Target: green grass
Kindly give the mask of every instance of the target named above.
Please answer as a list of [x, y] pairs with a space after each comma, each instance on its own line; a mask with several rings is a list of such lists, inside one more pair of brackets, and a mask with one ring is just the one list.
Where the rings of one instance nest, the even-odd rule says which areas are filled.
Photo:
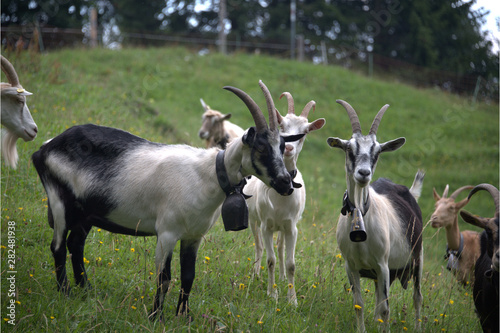
[[[350, 138], [351, 130], [346, 111], [334, 101], [339, 98], [350, 102], [357, 111], [365, 133], [379, 108], [387, 103], [391, 105], [380, 125], [378, 138], [380, 143], [404, 135], [408, 141], [401, 150], [381, 156], [374, 178], [388, 177], [409, 187], [418, 168], [426, 169], [426, 176], [420, 201], [425, 225], [424, 236], [423, 329], [429, 332], [480, 332], [480, 327], [474, 311], [471, 288], [462, 288], [446, 269], [443, 259], [446, 243], [444, 230], [437, 231], [426, 224], [433, 210], [432, 187], [441, 194], [447, 183], [453, 190], [465, 184], [489, 183], [499, 186], [499, 105], [471, 104], [470, 99], [444, 93], [438, 90], [422, 90], [395, 82], [371, 79], [341, 68], [242, 54], [227, 56], [216, 54], [200, 56], [184, 48], [93, 50], [64, 50], [43, 55], [7, 55], [18, 71], [22, 86], [35, 94], [28, 99], [32, 114], [39, 127], [39, 135], [34, 142], [18, 142], [20, 162], [16, 171], [1, 165], [2, 246], [8, 245], [8, 221], [15, 221], [16, 317], [14, 327], [2, 320], [2, 328], [9, 331], [32, 332], [114, 331], [119, 332], [199, 331], [252, 332], [326, 332], [355, 330], [355, 316], [344, 268], [336, 243], [335, 231], [345, 185], [344, 154], [326, 144], [327, 136]], [[113, 234], [93, 228], [86, 242], [85, 254], [88, 274], [93, 288], [89, 291], [74, 287], [70, 298], [57, 293], [50, 243], [53, 234], [47, 222], [46, 195], [29, 157], [46, 140], [76, 124], [93, 123], [120, 128], [153, 141], [204, 146], [197, 134], [201, 121], [202, 108], [198, 100], [202, 98], [213, 108], [233, 114], [232, 121], [246, 128], [253, 125], [251, 116], [241, 101], [221, 87], [231, 85], [247, 91], [264, 110], [265, 102], [258, 84], [259, 78], [264, 81], [275, 98], [277, 108], [284, 112], [287, 102], [278, 100], [280, 92], [291, 91], [298, 110], [313, 98], [317, 103], [316, 111], [310, 114], [310, 120], [323, 117], [328, 121], [323, 129], [308, 136], [298, 164], [304, 176], [307, 193], [306, 211], [300, 223], [296, 254], [296, 288], [299, 299], [297, 308], [289, 306], [286, 299], [286, 281], [277, 282], [280, 298], [276, 301], [266, 296], [267, 273], [264, 269], [260, 279], [251, 279], [254, 246], [250, 230], [227, 234], [219, 221], [207, 235], [198, 253], [197, 274], [190, 301], [194, 318], [192, 324], [174, 316], [180, 282], [178, 251], [174, 255], [172, 267], [172, 289], [166, 297], [163, 322], [149, 322], [146, 317], [152, 306], [155, 289], [154, 274], [155, 237], [139, 238]], [[405, 292], [396, 281], [391, 288], [390, 305], [393, 331], [413, 330], [414, 316], [411, 287]], [[363, 281], [367, 331], [377, 331], [379, 325], [373, 318], [375, 298], [373, 281]], [[479, 192], [465, 209], [480, 215], [491, 216], [495, 207], [487, 193]], [[2, 285], [1, 318], [7, 318], [8, 292], [8, 248], [2, 247]], [[73, 281], [71, 264], [68, 259], [69, 279]], [[461, 229], [475, 228], [460, 221]]]

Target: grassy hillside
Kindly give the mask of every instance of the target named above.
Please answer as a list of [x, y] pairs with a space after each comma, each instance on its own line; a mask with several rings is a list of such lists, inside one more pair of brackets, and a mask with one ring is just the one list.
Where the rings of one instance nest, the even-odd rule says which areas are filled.
[[[336, 245], [335, 231], [345, 185], [344, 154], [339, 150], [329, 148], [325, 141], [330, 135], [349, 139], [352, 131], [346, 111], [334, 101], [339, 98], [349, 101], [358, 112], [363, 130], [367, 131], [376, 112], [386, 103], [391, 104], [377, 132], [380, 143], [403, 135], [408, 141], [400, 150], [381, 156], [374, 178], [387, 177], [410, 187], [417, 169], [425, 169], [426, 175], [420, 204], [425, 222], [424, 240], [425, 256], [423, 291], [424, 296], [423, 323], [425, 331], [481, 331], [473, 307], [472, 290], [458, 285], [442, 260], [446, 245], [445, 233], [426, 225], [434, 208], [433, 187], [441, 194], [447, 183], [453, 190], [463, 185], [486, 182], [499, 186], [499, 105], [471, 104], [470, 100], [434, 90], [421, 90], [396, 82], [379, 81], [355, 74], [345, 69], [243, 54], [224, 56], [216, 54], [201, 56], [182, 48], [163, 49], [101, 50], [65, 50], [40, 56], [6, 55], [13, 63], [25, 88], [35, 94], [27, 100], [40, 133], [34, 142], [18, 142], [20, 162], [16, 171], [1, 165], [2, 245], [7, 245], [7, 225], [15, 223], [16, 267], [16, 327], [2, 320], [2, 328], [21, 332], [36, 331], [202, 331], [350, 331], [355, 329], [355, 316], [344, 270], [344, 262]], [[208, 234], [199, 251], [196, 278], [190, 302], [194, 316], [192, 324], [174, 316], [180, 282], [178, 251], [174, 255], [172, 267], [173, 287], [166, 299], [164, 323], [151, 323], [145, 318], [154, 298], [154, 260], [155, 238], [137, 238], [113, 234], [93, 228], [87, 240], [85, 254], [93, 290], [83, 291], [76, 288], [70, 298], [57, 294], [50, 244], [53, 233], [47, 223], [47, 198], [30, 160], [31, 155], [46, 140], [77, 124], [92, 123], [120, 128], [155, 142], [205, 145], [196, 135], [201, 123], [201, 97], [213, 108], [233, 115], [231, 120], [245, 128], [253, 125], [251, 115], [240, 100], [222, 87], [230, 84], [249, 93], [265, 111], [265, 102], [258, 84], [259, 78], [265, 82], [274, 97], [277, 108], [284, 114], [287, 102], [277, 99], [283, 90], [291, 92], [298, 110], [313, 98], [317, 103], [316, 111], [310, 114], [309, 120], [324, 117], [327, 122], [324, 128], [308, 136], [298, 163], [307, 186], [307, 206], [300, 224], [296, 255], [296, 287], [300, 302], [296, 309], [286, 304], [286, 281], [278, 282], [279, 298], [277, 302], [267, 297], [267, 269], [259, 281], [251, 278], [254, 246], [251, 232], [226, 233], [219, 222]], [[411, 290], [404, 291], [397, 282], [392, 285], [390, 304], [394, 331], [412, 330], [414, 320]], [[373, 282], [365, 281], [365, 316], [368, 331], [376, 331], [378, 324], [373, 321], [375, 299]], [[478, 193], [465, 209], [480, 215], [491, 216], [495, 207], [487, 193]], [[2, 246], [2, 318], [7, 318], [9, 284], [6, 277], [8, 250]], [[460, 221], [461, 229], [476, 229]]]

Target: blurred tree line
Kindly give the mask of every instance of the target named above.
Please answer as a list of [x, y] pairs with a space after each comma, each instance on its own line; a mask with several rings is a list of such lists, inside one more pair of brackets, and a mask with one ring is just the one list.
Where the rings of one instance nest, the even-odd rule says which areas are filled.
[[[336, 53], [345, 48], [355, 49], [366, 55], [370, 53], [428, 68], [452, 72], [462, 76], [480, 76], [489, 81], [493, 80], [498, 86], [498, 54], [492, 53], [492, 44], [481, 29], [487, 10], [472, 10], [475, 1], [454, 0], [450, 1], [434, 0], [423, 1], [411, 0], [296, 0], [296, 34], [303, 36], [310, 49], [317, 49], [322, 41], [326, 41]], [[121, 36], [129, 32], [140, 33], [159, 33], [178, 36], [217, 38], [219, 0], [2, 0], [1, 5], [1, 26], [34, 24], [64, 28], [79, 28], [89, 26], [88, 12], [90, 7], [98, 8], [99, 24], [105, 38], [112, 40], [113, 36], [129, 44], [135, 40], [124, 40]], [[284, 44], [290, 43], [291, 20], [290, 15], [290, 0], [226, 0], [227, 16], [224, 24], [229, 40]], [[141, 39], [140, 44], [148, 43]]]

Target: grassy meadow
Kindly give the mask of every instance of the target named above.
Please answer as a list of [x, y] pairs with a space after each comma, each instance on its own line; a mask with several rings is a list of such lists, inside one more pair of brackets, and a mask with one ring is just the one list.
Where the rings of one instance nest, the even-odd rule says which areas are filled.
[[[172, 48], [109, 50], [64, 50], [41, 55], [5, 54], [17, 69], [22, 85], [35, 95], [28, 97], [28, 104], [40, 131], [34, 143], [18, 141], [20, 160], [17, 170], [1, 167], [1, 319], [2, 331], [23, 332], [341, 332], [355, 331], [355, 314], [341, 255], [336, 243], [336, 225], [345, 189], [344, 152], [327, 146], [326, 139], [331, 136], [348, 139], [352, 132], [346, 111], [334, 100], [345, 99], [357, 110], [365, 134], [378, 110], [386, 103], [391, 105], [379, 126], [378, 139], [381, 143], [404, 135], [408, 142], [399, 150], [381, 156], [374, 178], [385, 177], [410, 187], [417, 169], [424, 169], [426, 173], [420, 204], [424, 221], [424, 260], [422, 326], [425, 332], [481, 332], [475, 313], [471, 288], [458, 285], [443, 261], [446, 245], [445, 231], [431, 228], [428, 222], [434, 207], [433, 186], [441, 195], [447, 183], [452, 191], [465, 184], [499, 183], [499, 105], [471, 104], [471, 99], [448, 94], [436, 89], [421, 90], [395, 81], [379, 80], [335, 66], [320, 66], [264, 56], [241, 54], [226, 56], [215, 54], [202, 56], [183, 48]], [[120, 128], [152, 141], [169, 144], [180, 143], [204, 147], [197, 135], [202, 116], [201, 97], [213, 108], [232, 115], [232, 121], [244, 128], [254, 125], [251, 116], [240, 99], [221, 87], [231, 85], [248, 92], [265, 112], [265, 102], [258, 84], [260, 79], [268, 86], [282, 115], [286, 112], [286, 101], [277, 99], [283, 91], [292, 92], [298, 112], [311, 98], [318, 103], [308, 119], [326, 118], [326, 127], [307, 136], [298, 164], [304, 177], [307, 194], [306, 210], [300, 222], [296, 253], [296, 284], [298, 307], [287, 305], [285, 280], [277, 282], [279, 297], [277, 301], [267, 296], [267, 268], [262, 270], [261, 279], [252, 279], [251, 270], [255, 253], [251, 231], [225, 232], [221, 220], [207, 234], [198, 252], [197, 273], [190, 299], [193, 322], [174, 316], [180, 284], [179, 253], [173, 253], [171, 290], [165, 299], [164, 322], [150, 322], [147, 318], [156, 291], [154, 262], [155, 238], [123, 236], [93, 228], [86, 241], [85, 260], [92, 290], [74, 287], [69, 298], [56, 292], [54, 265], [50, 249], [52, 231], [47, 222], [47, 197], [30, 158], [43, 142], [78, 124], [92, 123]], [[391, 327], [392, 332], [414, 331], [412, 285], [405, 291], [396, 280], [390, 291]], [[380, 324], [374, 320], [375, 296], [373, 281], [364, 280], [365, 318], [368, 332], [378, 332]], [[465, 209], [479, 215], [492, 216], [495, 204], [486, 192], [478, 192]], [[8, 225], [15, 229], [15, 284], [9, 280]], [[8, 323], [10, 300], [15, 300], [15, 326]], [[476, 229], [460, 220], [460, 229]], [[68, 259], [68, 278], [73, 282], [71, 263]], [[11, 285], [15, 287], [16, 297], [9, 296]]]

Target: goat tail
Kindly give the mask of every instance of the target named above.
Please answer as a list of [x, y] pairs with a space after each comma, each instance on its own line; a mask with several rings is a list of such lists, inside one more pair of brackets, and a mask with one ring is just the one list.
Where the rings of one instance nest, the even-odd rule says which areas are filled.
[[418, 200], [421, 194], [423, 186], [423, 181], [425, 176], [425, 172], [422, 170], [418, 170], [415, 176], [415, 178], [413, 183], [409, 191], [418, 203]]
[[16, 142], [19, 137], [17, 135], [5, 128], [4, 128], [2, 132], [1, 143], [2, 151], [2, 155], [6, 164], [10, 167], [14, 169], [16, 168], [18, 160], [18, 154], [16, 146]]

